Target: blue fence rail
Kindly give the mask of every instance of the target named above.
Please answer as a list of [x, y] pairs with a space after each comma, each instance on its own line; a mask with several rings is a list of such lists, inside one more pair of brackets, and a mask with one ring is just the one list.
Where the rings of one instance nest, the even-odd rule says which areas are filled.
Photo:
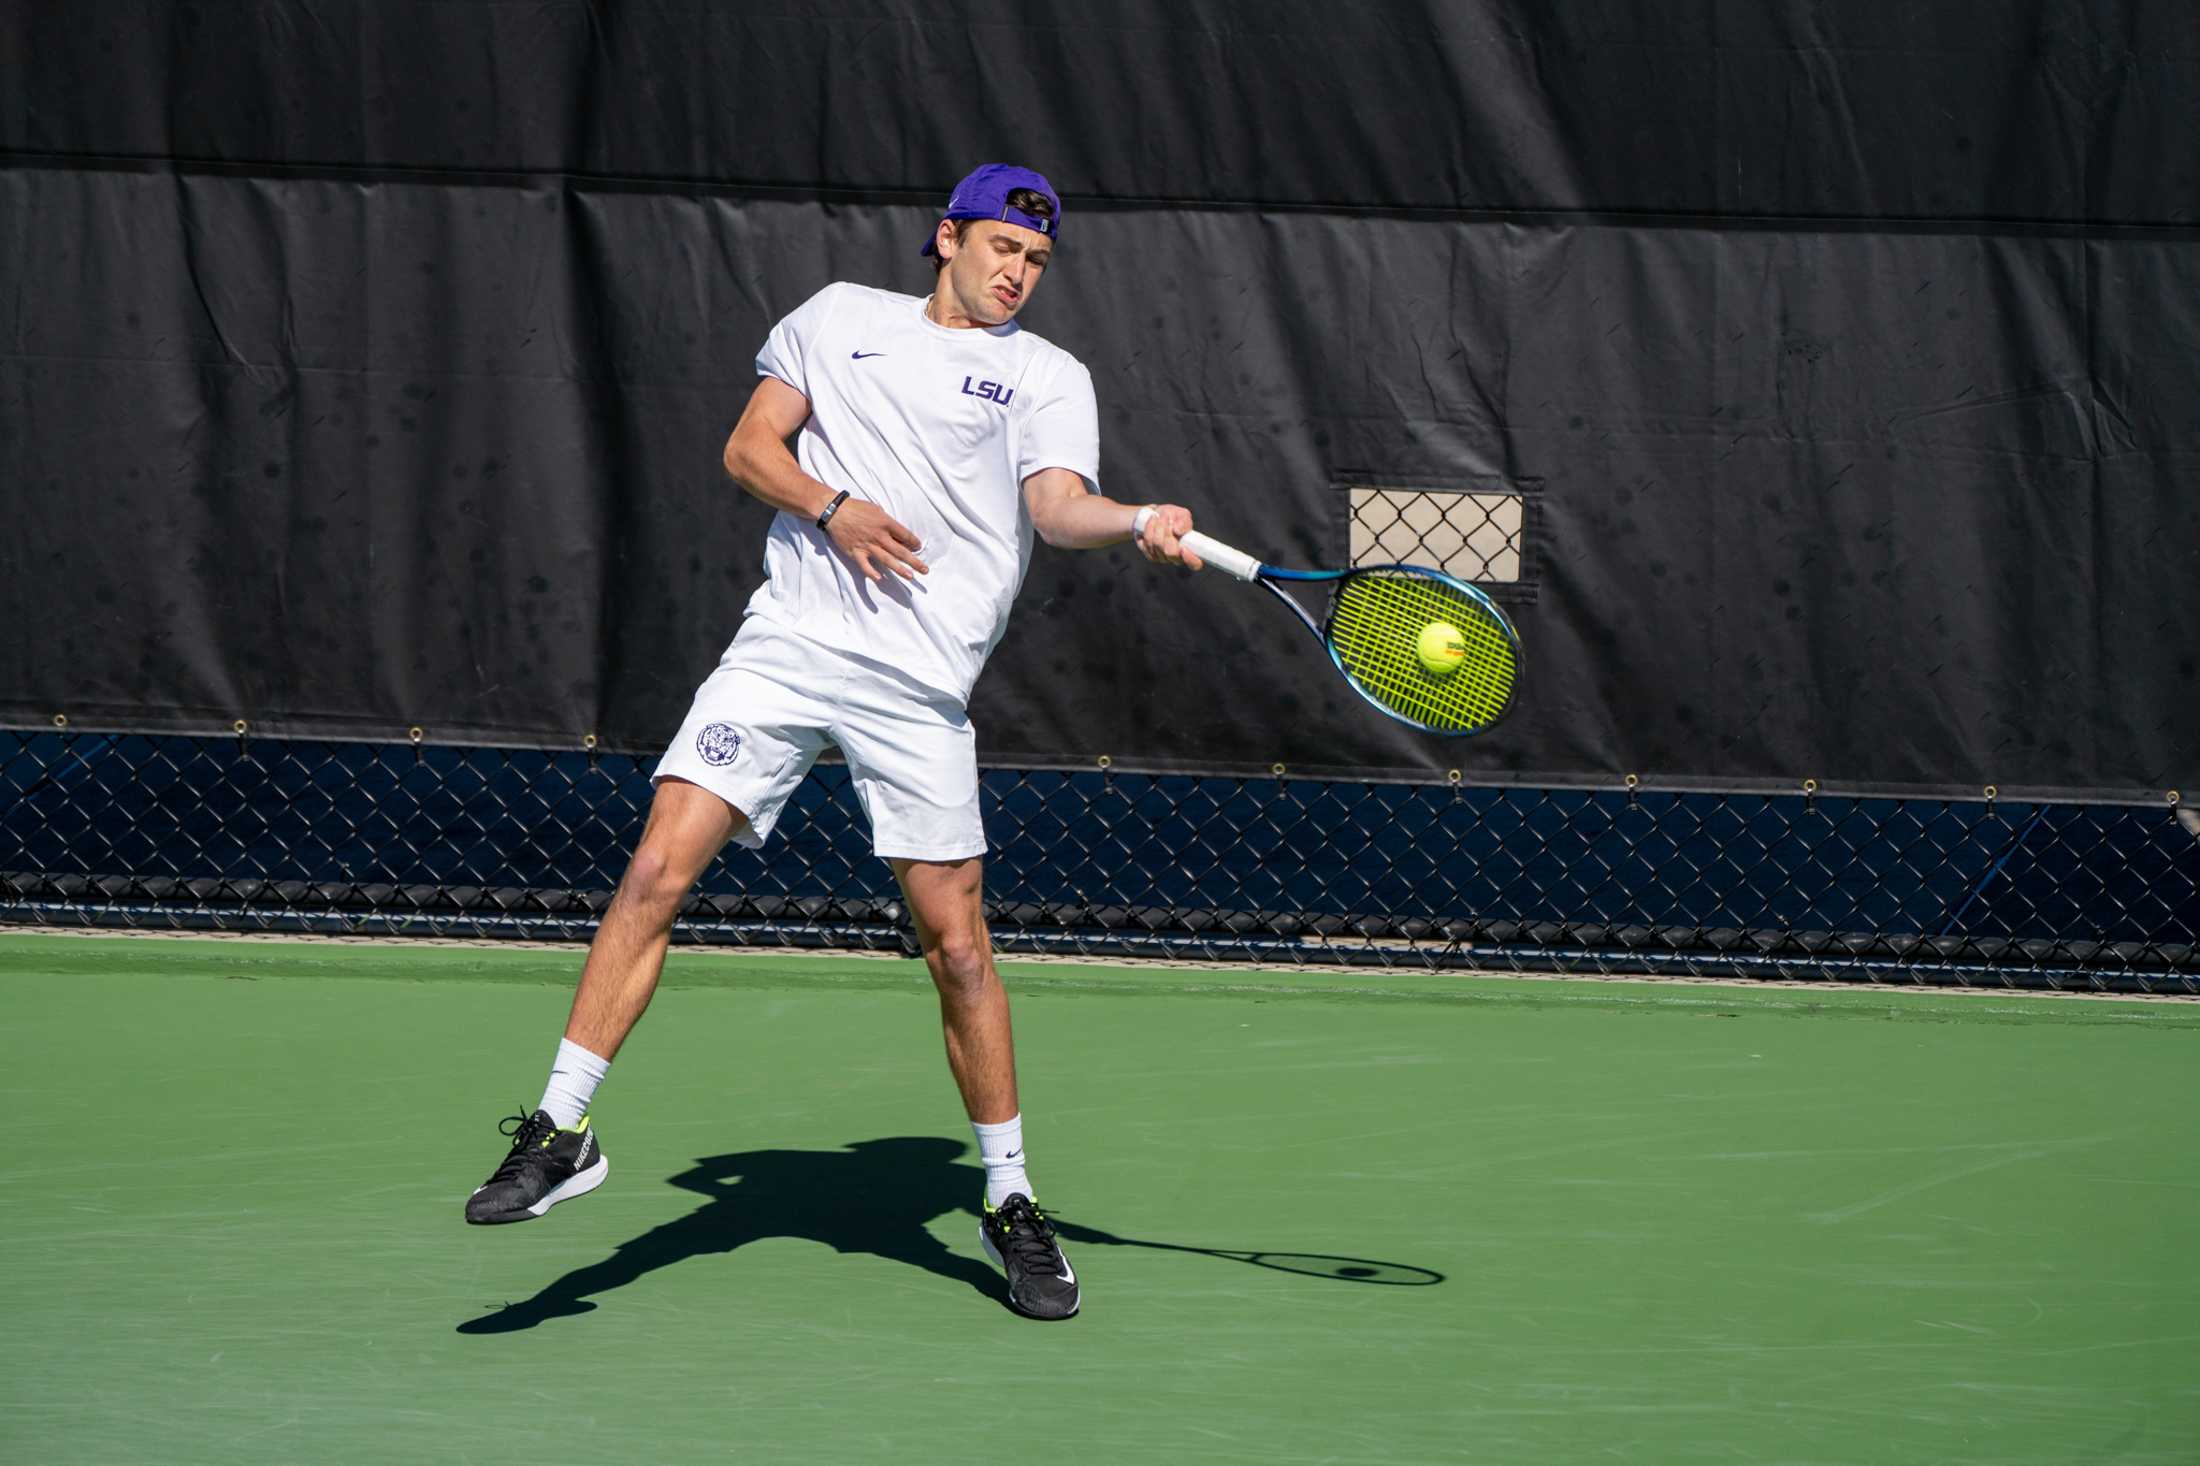
[[[1006, 950], [1617, 973], [1642, 971], [2200, 992], [2200, 842], [2170, 807], [1748, 794], [1618, 792], [990, 769], [983, 774], [994, 939]], [[647, 808], [649, 760], [578, 752], [57, 731], [0, 733], [0, 920], [147, 926], [583, 938], [615, 885]], [[804, 786], [764, 853], [731, 848], [701, 882], [680, 929], [696, 941], [914, 948], [889, 869], [875, 858], [846, 769], [826, 764]]]

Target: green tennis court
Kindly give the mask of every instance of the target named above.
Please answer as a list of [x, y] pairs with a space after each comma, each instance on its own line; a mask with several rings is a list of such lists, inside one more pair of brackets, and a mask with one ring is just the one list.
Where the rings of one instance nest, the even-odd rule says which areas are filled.
[[1045, 1326], [1009, 1314], [974, 1237], [979, 1180], [920, 967], [900, 961], [681, 953], [595, 1111], [614, 1172], [603, 1191], [526, 1227], [467, 1229], [459, 1204], [502, 1150], [496, 1117], [531, 1104], [564, 1013], [578, 952], [23, 935], [0, 938], [10, 1144], [0, 1164], [0, 1231], [9, 1247], [0, 1365], [0, 1458], [13, 1462], [969, 1461], [998, 1457], [1089, 1462], [2192, 1462], [2200, 1430], [2196, 1061], [2200, 1006], [1879, 992], [1010, 964], [1035, 1176], [1085, 1284], [1084, 1315]]

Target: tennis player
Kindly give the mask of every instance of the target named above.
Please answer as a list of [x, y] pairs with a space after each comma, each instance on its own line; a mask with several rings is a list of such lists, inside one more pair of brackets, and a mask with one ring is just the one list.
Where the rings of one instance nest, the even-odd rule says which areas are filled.
[[968, 692], [1003, 631], [1037, 536], [1055, 547], [1092, 550], [1132, 538], [1150, 561], [1200, 567], [1178, 541], [1193, 519], [1180, 505], [1129, 506], [1098, 494], [1098, 418], [1088, 369], [1016, 322], [1048, 269], [1059, 233], [1062, 203], [1045, 178], [1028, 169], [989, 163], [962, 180], [924, 247], [937, 279], [928, 299], [845, 282], [829, 285], [776, 325], [756, 361], [761, 379], [724, 450], [725, 469], [739, 486], [778, 510], [765, 545], [767, 578], [654, 774], [655, 793], [640, 844], [594, 938], [540, 1108], [503, 1122], [511, 1150], [464, 1209], [469, 1223], [522, 1222], [599, 1186], [609, 1170], [588, 1113], [594, 1092], [657, 985], [675, 913], [728, 839], [763, 847], [794, 789], [828, 743], [841, 748], [872, 828], [874, 851], [893, 865], [939, 996], [948, 1057], [986, 1169], [981, 1245], [1006, 1275], [1011, 1305], [1033, 1318], [1067, 1318], [1079, 1308], [1079, 1288], [1029, 1180], [1006, 993], [994, 966], [981, 901], [983, 837]]

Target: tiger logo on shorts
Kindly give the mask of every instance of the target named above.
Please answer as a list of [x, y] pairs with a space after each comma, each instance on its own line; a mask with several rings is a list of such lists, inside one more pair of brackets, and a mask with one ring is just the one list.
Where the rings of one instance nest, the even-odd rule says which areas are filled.
[[731, 725], [720, 721], [704, 726], [697, 735], [698, 753], [705, 763], [715, 767], [721, 767], [732, 763], [738, 755], [742, 744], [741, 734]]

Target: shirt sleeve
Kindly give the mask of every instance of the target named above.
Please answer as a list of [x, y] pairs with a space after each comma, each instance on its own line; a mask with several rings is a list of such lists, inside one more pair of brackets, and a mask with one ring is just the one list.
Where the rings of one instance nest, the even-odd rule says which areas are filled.
[[1067, 358], [1037, 399], [1022, 434], [1017, 469], [1018, 482], [1043, 469], [1053, 467], [1070, 469], [1084, 478], [1090, 491], [1098, 492], [1099, 449], [1096, 400], [1089, 370], [1073, 358]]
[[806, 372], [807, 362], [830, 318], [841, 292], [838, 284], [824, 287], [774, 326], [756, 359], [758, 375], [775, 377], [809, 398], [810, 394]]

